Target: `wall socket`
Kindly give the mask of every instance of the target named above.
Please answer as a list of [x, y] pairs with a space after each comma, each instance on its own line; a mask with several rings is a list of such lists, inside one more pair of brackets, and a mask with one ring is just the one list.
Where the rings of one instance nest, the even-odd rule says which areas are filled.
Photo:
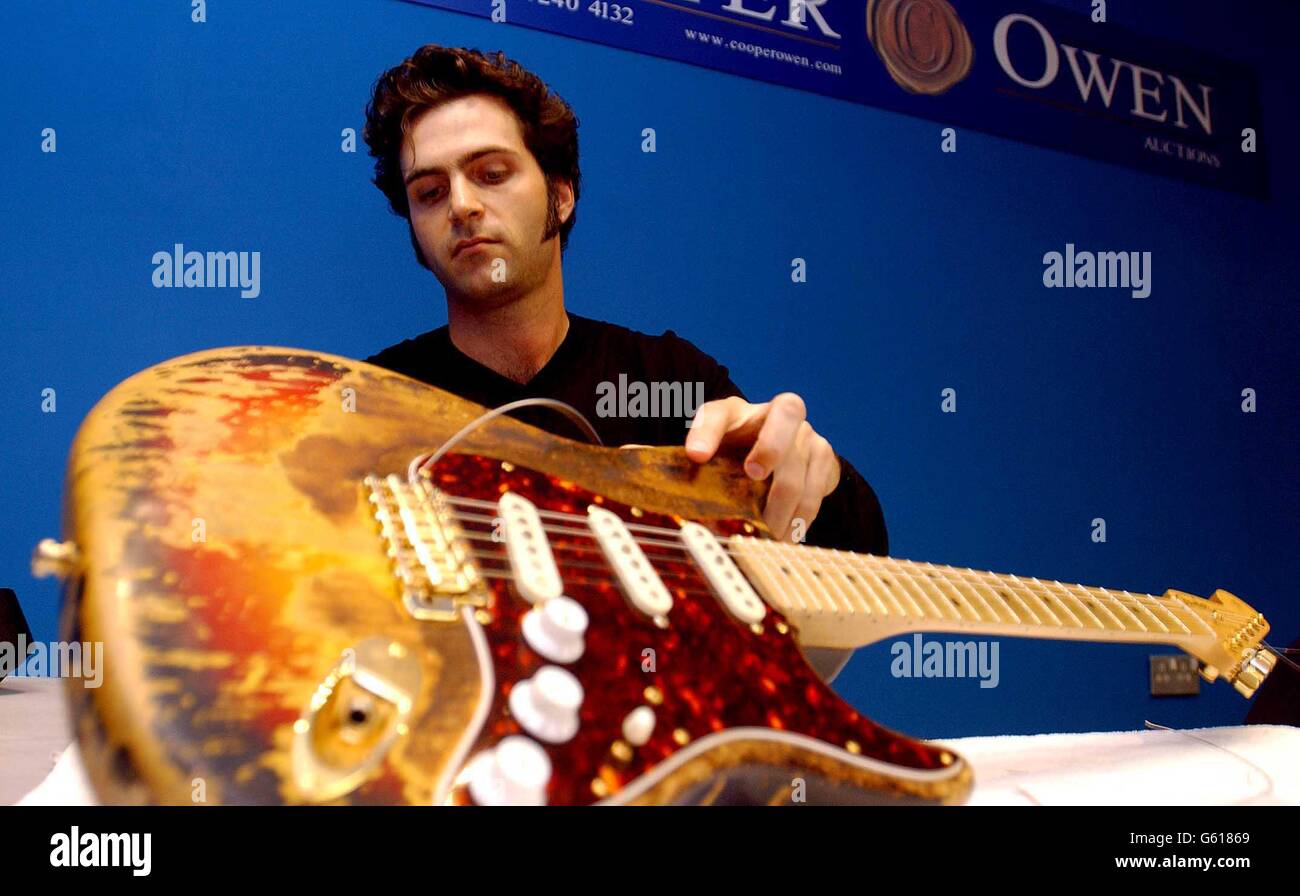
[[1197, 660], [1189, 655], [1179, 654], [1177, 655], [1153, 655], [1149, 657], [1150, 675], [1150, 695], [1155, 696], [1194, 696], [1199, 694], [1200, 679]]

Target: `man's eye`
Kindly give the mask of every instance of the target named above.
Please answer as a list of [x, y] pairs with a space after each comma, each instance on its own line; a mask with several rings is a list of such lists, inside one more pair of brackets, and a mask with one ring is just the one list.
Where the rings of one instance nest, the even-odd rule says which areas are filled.
[[437, 197], [440, 193], [441, 187], [436, 187], [419, 194], [419, 199], [423, 202], [428, 202]]
[[498, 183], [504, 180], [508, 176], [508, 172], [503, 170], [496, 171], [489, 171], [485, 173], [485, 178], [494, 183]]

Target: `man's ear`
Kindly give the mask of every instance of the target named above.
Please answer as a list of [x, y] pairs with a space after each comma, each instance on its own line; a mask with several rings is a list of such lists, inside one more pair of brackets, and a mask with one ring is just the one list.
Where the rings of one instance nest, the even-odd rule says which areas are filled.
[[556, 197], [557, 213], [561, 224], [567, 222], [575, 206], [575, 200], [571, 182], [566, 179], [557, 177], [552, 179], [553, 187]]

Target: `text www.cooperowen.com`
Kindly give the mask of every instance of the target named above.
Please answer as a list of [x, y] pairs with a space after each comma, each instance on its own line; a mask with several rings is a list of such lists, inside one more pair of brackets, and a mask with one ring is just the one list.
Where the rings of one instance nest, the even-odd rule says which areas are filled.
[[812, 68], [838, 76], [843, 72], [838, 64], [809, 59], [808, 57], [766, 47], [748, 42], [731, 39], [690, 29], [683, 29], [687, 40], [747, 54], [760, 58], [767, 58], [799, 66]]

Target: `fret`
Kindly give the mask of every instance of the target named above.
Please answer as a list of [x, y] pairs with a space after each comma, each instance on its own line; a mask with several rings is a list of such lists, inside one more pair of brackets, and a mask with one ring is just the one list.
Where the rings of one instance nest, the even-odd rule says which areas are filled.
[[[978, 612], [970, 603], [968, 599], [950, 580], [949, 584], [955, 593], [956, 597], [945, 598], [945, 602], [953, 605], [956, 620], [964, 622], [969, 620], [962, 613], [963, 606], [974, 617], [974, 621], [983, 621]], [[893, 558], [881, 558], [872, 558], [878, 561], [886, 559], [893, 560]]]
[[807, 552], [803, 552], [791, 549], [788, 553], [791, 559], [790, 565], [796, 570], [802, 581], [808, 584], [810, 602], [816, 606], [818, 613], [825, 613], [828, 609], [834, 610], [833, 601], [832, 603], [827, 595], [827, 603], [831, 603], [829, 607], [818, 599], [817, 591], [821, 591], [826, 596], [817, 574], [807, 566], [804, 558]]
[[[994, 608], [979, 590], [979, 584], [985, 584], [985, 590], [997, 597], [996, 591], [988, 586], [978, 575], [975, 579], [971, 580], [974, 583], [973, 590], [976, 596], [993, 612], [994, 622], [1001, 622]], [[1020, 623], [1019, 617], [1011, 612], [1015, 625]], [[1005, 605], [1005, 599], [997, 598]], [[986, 575], [993, 576], [991, 572]], [[1009, 613], [1010, 607], [1006, 607]]]
[[[1083, 629], [1093, 628], [1088, 626], [1082, 618], [1076, 614], [1069, 604], [1061, 600], [1057, 600], [1056, 605], [1063, 609], [1074, 621], [1076, 627]], [[1051, 601], [1051, 595], [1041, 590], [1035, 591], [1046, 601]], [[1042, 583], [1035, 577], [1031, 577], [1032, 582], [1041, 587]]]
[[823, 580], [828, 582], [835, 590], [834, 598], [844, 606], [843, 613], [849, 615], [860, 613], [864, 615], [870, 615], [868, 607], [856, 605], [849, 593], [845, 591], [837, 579], [833, 562], [829, 562], [834, 558], [827, 556], [826, 549], [818, 549], [818, 555], [825, 562], [821, 564], [824, 568]]
[[898, 614], [903, 617], [910, 616], [909, 612], [893, 593], [876, 568], [876, 562], [880, 559], [872, 555], [865, 555], [860, 558], [859, 568], [868, 572], [880, 583], [886, 596], [897, 606]]
[[[1070, 596], [1091, 612], [1094, 607], [1100, 606], [1114, 621], [1121, 631], [1127, 631], [1127, 629], [1119, 619], [1105, 605], [1097, 603], [1094, 598], [1093, 603], [1077, 595], [1074, 591], [1058, 581], [1053, 580], [1050, 586], [1055, 588], [1059, 591]], [[1093, 613], [1094, 617], [1102, 624], [1104, 628], [1108, 628], [1097, 615]], [[1085, 593], [1089, 598], [1093, 596], [1085, 588]]]
[[844, 570], [843, 576], [850, 585], [856, 587], [860, 585], [867, 597], [878, 605], [882, 616], [890, 615], [889, 609], [877, 594], [860, 570], [863, 563], [858, 555], [844, 553], [838, 550], [832, 549], [836, 561], [842, 561]]
[[772, 543], [770, 547], [773, 554], [780, 558], [782, 571], [789, 570], [788, 579], [797, 586], [795, 590], [796, 596], [809, 612], [819, 615], [825, 614], [827, 608], [817, 599], [815, 582], [805, 574], [803, 566], [797, 553], [784, 544]]
[[794, 608], [787, 597], [783, 583], [777, 580], [766, 557], [759, 549], [749, 550], [752, 546], [760, 543], [756, 541], [742, 542], [739, 536], [732, 536], [729, 542], [736, 555], [748, 564], [761, 588], [762, 595], [768, 603], [783, 613], [789, 614]]
[[[1106, 627], [1099, 617], [1094, 613], [1076, 597], [1067, 592], [1065, 592], [1063, 597], [1057, 600], [1064, 605], [1067, 599], [1073, 600], [1075, 605], [1083, 611], [1095, 624], [1091, 625], [1085, 620], [1081, 620], [1084, 628], [1095, 628], [1101, 630], [1107, 630]], [[1050, 586], [1040, 580], [1036, 577], [1031, 578], [1035, 585], [1041, 588], [1050, 590]]]
[[772, 604], [784, 613], [794, 612], [802, 609], [802, 605], [796, 605], [796, 599], [791, 596], [787, 581], [777, 575], [777, 565], [769, 555], [767, 546], [761, 539], [746, 543], [755, 550], [745, 552], [746, 558], [752, 562], [759, 578], [765, 586], [766, 596]]
[[[968, 613], [973, 616], [975, 621], [981, 621], [980, 615], [970, 600], [969, 596], [963, 588], [959, 587], [954, 582], [954, 590], [956, 594], [954, 605], [959, 612], [964, 609]], [[961, 618], [965, 621], [965, 617]]]
[[[994, 590], [987, 578], [992, 577], [997, 578], [991, 573], [987, 573], [972, 569], [963, 569], [959, 578], [959, 582], [982, 602], [992, 610], [992, 605], [980, 590], [993, 594]], [[996, 612], [994, 610], [994, 621], [999, 622]], [[1012, 614], [1018, 623], [1019, 618]]]
[[[887, 558], [894, 569], [894, 578], [902, 578], [908, 584], [932, 607], [936, 615], [942, 618], [942, 614], [935, 603], [924, 590], [908, 570], [899, 568], [905, 565], [903, 561], [899, 561], [892, 558]], [[919, 603], [914, 600], [923, 619], [931, 615], [921, 608]]]
[[[1070, 590], [1083, 592], [1094, 604], [1102, 606], [1115, 621], [1121, 630], [1126, 632], [1131, 630], [1128, 625], [1116, 614], [1114, 606], [1111, 601], [1105, 600], [1092, 589], [1081, 585], [1060, 585]], [[1130, 617], [1131, 613], [1124, 608]]]
[[[921, 606], [910, 594], [902, 581], [902, 577], [891, 558], [885, 557], [876, 557], [876, 565], [888, 567], [885, 571], [893, 582], [901, 596], [912, 604], [914, 612], [904, 614], [920, 619], [927, 618], [927, 613]], [[891, 587], [889, 579], [885, 579], [877, 569], [877, 575], [887, 587]]]
[[[949, 618], [946, 614], [951, 611], [951, 599], [942, 591], [942, 584], [945, 577], [941, 574], [936, 576], [932, 563], [928, 570], [922, 568], [922, 564], [912, 561], [898, 560], [907, 569], [917, 582], [924, 586], [927, 599], [935, 609], [936, 619], [943, 619]], [[946, 582], [951, 589], [955, 589], [951, 582]]]
[[[931, 563], [925, 564], [930, 568], [931, 572], [938, 572], [938, 575], [932, 576], [942, 583], [947, 585], [950, 590], [956, 591], [956, 587], [946, 575], [941, 572]], [[951, 606], [953, 600], [950, 596], [942, 599], [941, 604], [946, 611], [953, 613], [955, 618], [960, 619], [960, 613], [952, 609]]]
[[784, 575], [784, 577], [773, 574], [774, 578], [784, 586], [779, 589], [779, 593], [786, 603], [789, 609], [810, 612], [810, 607], [799, 594], [797, 589], [789, 587], [793, 578], [790, 568], [784, 561], [783, 555], [779, 552], [775, 543], [764, 538], [753, 542], [761, 546], [761, 550], [766, 554], [765, 561], [775, 564], [775, 569]]
[[994, 572], [989, 572], [997, 581], [997, 588], [991, 588], [992, 592], [1011, 615], [1011, 625], [1016, 626], [1023, 626], [1024, 621], [1011, 604], [1010, 596], [1015, 596], [1015, 600], [1021, 601], [1021, 605], [1028, 611], [1028, 606], [1011, 588], [1011, 584], [1006, 581], [1006, 576], [998, 575]]
[[1053, 625], [1061, 627], [1066, 626], [1063, 621], [1043, 598], [1031, 589], [1026, 586], [1017, 576], [1011, 575], [1010, 577], [1016, 588], [1034, 598], [1051, 619]]
[[[980, 588], [988, 589], [988, 584], [984, 584], [983, 573], [976, 570], [968, 570], [957, 581], [966, 592], [973, 593], [988, 607], [988, 602], [980, 592]], [[975, 606], [967, 595], [966, 602], [971, 604], [971, 609], [975, 611]]]
[[1172, 619], [1184, 633], [1190, 634], [1190, 630], [1178, 616], [1171, 612], [1169, 608], [1165, 602], [1150, 598], [1144, 601], [1124, 590], [1124, 595], [1154, 607]]
[[[1109, 600], [1110, 604], [1120, 608], [1131, 617], [1138, 627], [1144, 632], [1150, 631], [1142, 621], [1140, 617], [1133, 612], [1125, 603], [1119, 600], [1112, 595], [1103, 588], [1100, 588], [1101, 595], [1095, 595], [1099, 599]], [[1094, 589], [1087, 589], [1091, 591]]]
[[[997, 593], [1002, 596], [1002, 600], [1007, 601], [1012, 597], [1021, 604], [1024, 609], [1032, 618], [1032, 625], [1040, 625], [1044, 624], [1038, 615], [1021, 594], [1017, 593], [1014, 587], [1008, 587], [1004, 594], [1000, 587]], [[1017, 624], [1025, 624], [1020, 621], [1019, 614], [1017, 614]]]
[[[1135, 602], [1138, 608], [1145, 611], [1152, 619], [1163, 633], [1170, 633], [1171, 631], [1167, 625], [1147, 606], [1145, 601], [1139, 600]], [[1102, 591], [1113, 599], [1119, 602], [1119, 597], [1113, 594], [1103, 587]]]

